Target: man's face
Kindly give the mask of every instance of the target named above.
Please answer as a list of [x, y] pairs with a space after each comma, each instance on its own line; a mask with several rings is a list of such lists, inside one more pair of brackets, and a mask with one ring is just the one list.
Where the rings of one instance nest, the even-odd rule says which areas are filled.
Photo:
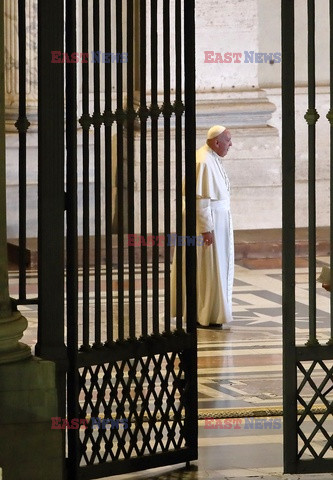
[[216, 138], [214, 142], [214, 150], [219, 156], [223, 157], [227, 154], [229, 149], [232, 145], [231, 136], [230, 131], [226, 130], [223, 132], [217, 137]]

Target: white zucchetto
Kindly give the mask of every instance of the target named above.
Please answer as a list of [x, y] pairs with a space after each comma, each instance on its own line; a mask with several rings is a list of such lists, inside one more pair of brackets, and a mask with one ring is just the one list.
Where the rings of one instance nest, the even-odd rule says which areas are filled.
[[212, 139], [216, 137], [222, 133], [226, 130], [226, 127], [219, 125], [215, 125], [208, 130], [207, 135], [207, 140]]

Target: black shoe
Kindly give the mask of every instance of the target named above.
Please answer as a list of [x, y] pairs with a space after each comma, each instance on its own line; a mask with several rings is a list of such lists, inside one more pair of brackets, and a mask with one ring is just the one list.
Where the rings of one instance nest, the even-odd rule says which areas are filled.
[[197, 323], [197, 328], [207, 329], [211, 327], [209, 326], [205, 326], [201, 325], [198, 321]]

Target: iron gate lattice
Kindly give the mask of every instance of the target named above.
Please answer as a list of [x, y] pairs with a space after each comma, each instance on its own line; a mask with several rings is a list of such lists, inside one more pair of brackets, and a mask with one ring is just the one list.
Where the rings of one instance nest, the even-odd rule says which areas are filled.
[[[195, 154], [194, 55], [194, 2], [190, 0], [99, 0], [66, 1], [58, 0], [38, 4], [38, 299], [26, 298], [26, 136], [30, 122], [26, 110], [25, 0], [18, 0], [19, 26], [19, 116], [16, 126], [19, 132], [20, 218], [20, 282], [19, 303], [38, 303], [38, 341], [35, 354], [56, 361], [58, 371], [60, 415], [66, 415], [65, 380], [68, 371], [68, 415], [74, 418], [130, 408], [132, 398], [139, 400], [145, 413], [151, 402], [145, 402], [138, 390], [153, 387], [152, 379], [160, 379], [162, 395], [155, 397], [151, 389], [152, 411], [162, 421], [168, 436], [167, 422], [179, 422], [179, 438], [186, 440], [172, 450], [149, 454], [150, 466], [194, 459], [197, 455], [195, 292], [188, 281], [186, 293], [189, 301], [187, 322], [178, 314], [175, 326], [170, 320], [170, 249], [164, 249], [164, 273], [159, 268], [160, 247], [125, 248], [123, 235], [134, 233], [158, 235], [172, 231], [171, 219], [176, 218], [176, 233], [182, 234], [181, 195], [184, 169], [187, 177], [187, 203], [195, 202], [193, 167]], [[331, 435], [326, 425], [331, 413], [331, 394], [328, 383], [331, 375], [333, 324], [331, 315], [331, 337], [326, 345], [319, 345], [316, 333], [316, 291], [315, 139], [317, 116], [315, 101], [315, 0], [308, 0], [309, 109], [306, 113], [309, 135], [309, 282], [310, 299], [309, 340], [306, 346], [297, 346], [295, 339], [295, 70], [294, 0], [282, 0], [283, 219], [284, 458], [286, 471], [290, 473], [332, 471], [333, 461], [330, 457]], [[114, 473], [145, 468], [149, 464], [144, 456], [131, 457], [130, 449], [114, 454], [110, 438], [69, 430], [69, 467], [71, 479], [97, 477]], [[66, 63], [66, 192], [64, 196], [64, 63], [51, 63], [52, 51], [67, 52], [118, 51], [127, 50], [128, 64]], [[64, 209], [67, 220], [67, 339], [64, 333]], [[333, 74], [331, 70], [330, 110], [327, 115], [333, 145]], [[186, 229], [189, 235], [194, 234], [195, 211], [188, 208]], [[138, 315], [135, 260], [140, 259], [140, 302]], [[178, 306], [182, 306], [181, 255], [179, 250], [178, 279]], [[170, 388], [180, 399], [175, 413], [168, 408]], [[113, 451], [112, 461], [98, 453], [102, 441]], [[160, 278], [164, 274], [163, 319], [160, 323]], [[149, 365], [154, 370], [173, 368], [174, 374], [144, 374]], [[175, 197], [171, 197], [171, 157], [175, 158], [173, 174], [176, 184]], [[195, 259], [186, 265], [188, 278], [195, 278]], [[330, 45], [333, 46], [333, 9], [330, 1]], [[122, 376], [121, 364], [130, 370], [131, 383]], [[117, 401], [115, 386], [124, 391], [123, 404]], [[86, 466], [80, 466], [81, 459], [93, 445], [95, 454], [83, 458]], [[112, 196], [115, 190], [123, 192], [126, 202]], [[322, 412], [313, 417], [313, 409], [319, 400]], [[310, 433], [303, 430], [307, 419], [312, 423]], [[176, 198], [176, 215], [168, 208]], [[114, 395], [106, 401], [102, 395], [112, 390]], [[322, 436], [315, 448], [312, 443], [318, 433]], [[333, 177], [333, 151], [331, 147], [331, 184]], [[317, 368], [321, 381], [312, 383]], [[333, 69], [333, 52], [331, 47], [329, 64]], [[66, 48], [64, 44], [64, 17], [66, 21]], [[331, 186], [331, 226], [333, 222], [332, 190]], [[81, 391], [88, 402], [80, 404]], [[142, 372], [136, 372], [143, 358]], [[164, 213], [162, 229], [159, 213]], [[134, 409], [131, 416], [141, 418]], [[135, 442], [129, 433], [129, 445]], [[83, 240], [79, 246], [78, 233]], [[91, 216], [97, 220], [91, 225]]]
[[[299, 405], [305, 409], [298, 419], [298, 434], [303, 442], [303, 446], [299, 448], [298, 455], [299, 459], [305, 458], [307, 454], [316, 459], [320, 458], [331, 457], [332, 440], [331, 436], [329, 422], [325, 423], [328, 418], [333, 412], [333, 394], [332, 387], [333, 363], [329, 361], [330, 365], [329, 368], [324, 361], [313, 361], [309, 362], [298, 362], [297, 365], [299, 381], [297, 392], [297, 400]], [[317, 412], [321, 411], [320, 415], [312, 410], [315, 405]], [[311, 427], [309, 433], [309, 421], [311, 421]]]
[[[316, 246], [316, 170], [316, 130], [319, 117], [316, 107], [315, 16], [315, 0], [308, 0], [306, 13], [307, 17], [307, 41], [308, 91], [308, 107], [304, 114], [308, 132], [308, 176], [307, 188], [308, 214], [308, 292], [309, 308], [305, 315], [308, 322], [308, 337], [305, 343], [297, 337], [297, 323], [296, 310], [300, 308], [296, 297], [295, 226], [296, 222], [295, 183], [296, 176], [295, 103], [295, 1], [282, 0], [282, 160], [283, 182], [283, 367], [284, 429], [284, 469], [286, 473], [300, 473], [331, 472], [333, 467], [333, 442], [332, 429], [333, 397], [332, 381], [333, 367], [333, 295], [331, 299], [330, 334], [318, 332], [317, 316], [318, 312], [316, 285], [317, 269]], [[332, 187], [333, 175], [333, 66], [333, 1], [326, 3], [329, 8], [330, 52], [321, 51], [321, 55], [327, 54], [330, 59], [330, 109], [326, 116], [330, 124], [330, 234], [331, 246], [330, 259], [331, 271], [333, 276], [333, 257], [332, 253], [333, 237], [333, 191]], [[299, 5], [299, 14], [305, 9], [305, 5]]]
[[[178, 311], [176, 320], [170, 317], [170, 262], [172, 258], [171, 246], [154, 241], [135, 246], [134, 238], [155, 238], [175, 232], [182, 235], [182, 177], [186, 174], [186, 230], [190, 236], [195, 234], [195, 178], [194, 2], [183, 1], [129, 0], [82, 1], [66, 0], [66, 52], [70, 57], [79, 50], [92, 56], [91, 62], [66, 63], [66, 205], [67, 227], [67, 345], [69, 360], [67, 383], [68, 419], [88, 420], [87, 428], [68, 430], [68, 470], [70, 478], [93, 478], [197, 459], [196, 312], [196, 302], [189, 306], [186, 319], [182, 314], [182, 296], [195, 299], [195, 287], [189, 281], [182, 292], [182, 259], [178, 260]], [[195, 278], [195, 249], [187, 247], [186, 278]], [[112, 423], [110, 428], [95, 424], [106, 419]], [[114, 422], [123, 422], [127, 428], [111, 428]], [[110, 53], [108, 62], [103, 52]]]
[[[155, 454], [161, 452], [175, 451], [186, 447], [186, 433], [184, 429], [185, 407], [188, 402], [190, 393], [189, 388], [181, 362], [181, 355], [176, 352], [167, 353], [149, 356], [102, 365], [83, 367], [80, 371], [80, 385], [84, 395], [84, 403], [80, 409], [80, 418], [87, 418], [89, 411], [92, 416], [98, 416], [102, 410], [107, 419], [113, 418], [126, 419], [123, 429], [102, 428], [96, 429], [90, 419], [87, 429], [80, 431], [81, 464], [92, 465], [97, 462], [112, 461]], [[92, 447], [90, 452], [86, 446], [89, 441]]]

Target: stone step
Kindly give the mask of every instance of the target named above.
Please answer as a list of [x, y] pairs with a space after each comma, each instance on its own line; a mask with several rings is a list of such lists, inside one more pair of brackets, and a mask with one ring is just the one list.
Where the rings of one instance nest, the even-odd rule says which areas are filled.
[[[281, 258], [282, 254], [282, 229], [267, 229], [265, 230], [247, 230], [235, 231], [235, 259], [238, 260], [246, 258], [251, 258], [255, 259], [264, 258]], [[330, 254], [330, 227], [317, 227], [316, 234], [316, 248], [317, 256], [325, 256]], [[295, 234], [295, 249], [297, 257], [308, 257], [308, 228], [297, 228]]]

